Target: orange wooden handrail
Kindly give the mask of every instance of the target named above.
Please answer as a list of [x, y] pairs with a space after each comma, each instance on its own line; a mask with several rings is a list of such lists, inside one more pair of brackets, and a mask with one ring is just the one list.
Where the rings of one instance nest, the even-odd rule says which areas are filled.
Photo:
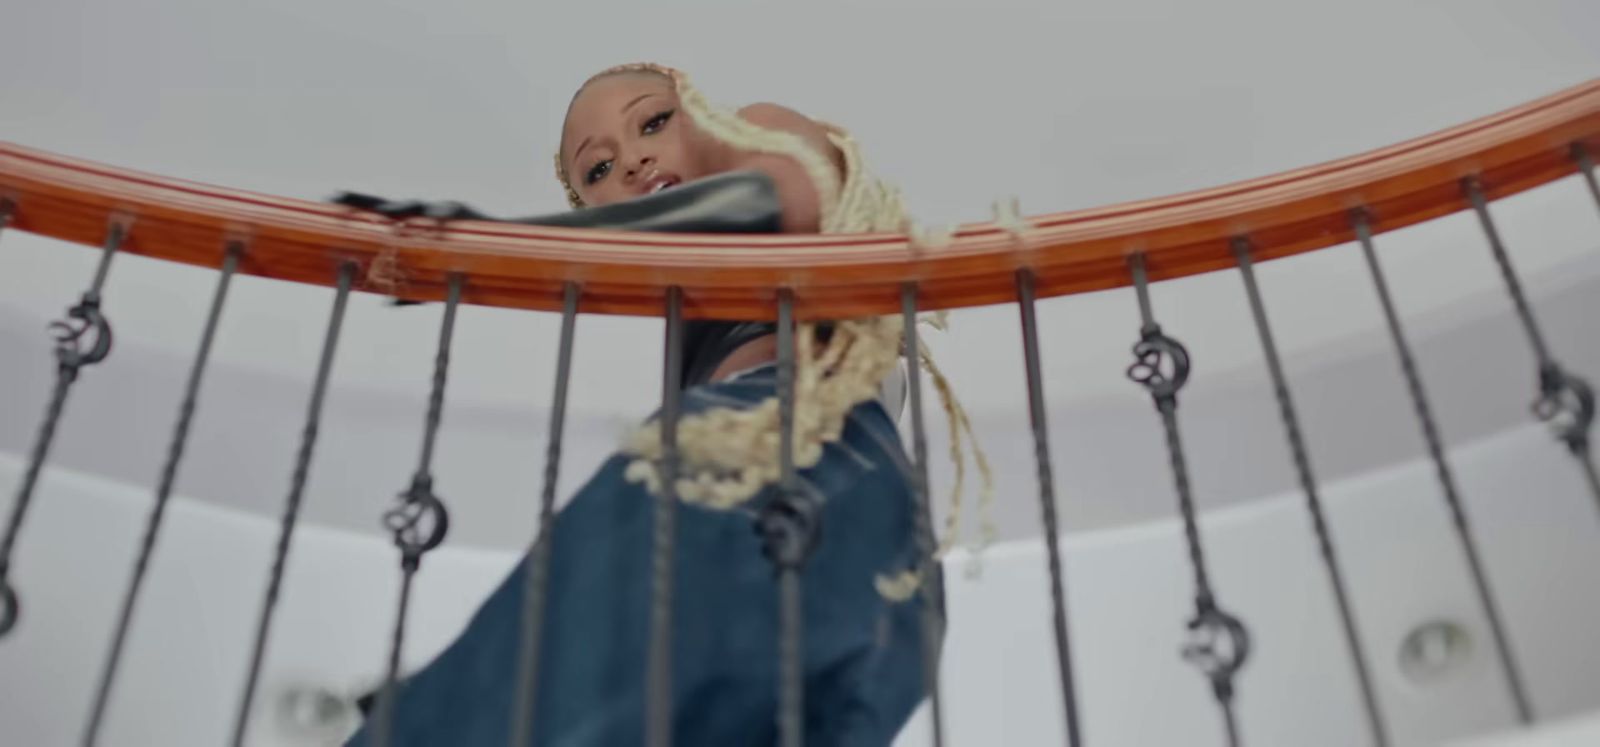
[[659, 316], [667, 286], [684, 287], [688, 316], [745, 319], [772, 318], [776, 288], [792, 287], [803, 318], [837, 318], [898, 312], [901, 283], [916, 280], [928, 310], [1013, 301], [1015, 270], [1033, 268], [1040, 297], [1086, 292], [1128, 284], [1125, 255], [1142, 250], [1155, 281], [1233, 266], [1231, 238], [1248, 235], [1262, 261], [1351, 241], [1350, 210], [1368, 208], [1375, 231], [1391, 230], [1466, 209], [1460, 180], [1476, 176], [1491, 199], [1513, 194], [1575, 172], [1570, 149], [1576, 143], [1600, 153], [1600, 79], [1492, 116], [1367, 154], [1217, 188], [1107, 207], [1034, 217], [1022, 243], [993, 223], [965, 225], [946, 247], [917, 249], [902, 235], [788, 236], [689, 236], [532, 227], [478, 222], [399, 225], [322, 203], [256, 194], [134, 172], [0, 142], [0, 196], [15, 202], [14, 229], [97, 246], [114, 215], [132, 221], [124, 251], [205, 266], [219, 266], [227, 239], [248, 242], [241, 272], [293, 281], [331, 285], [340, 261], [393, 260], [400, 287], [368, 288], [415, 300], [442, 299], [448, 272], [467, 273], [467, 303], [550, 310], [561, 307], [561, 283], [582, 282], [585, 312]]

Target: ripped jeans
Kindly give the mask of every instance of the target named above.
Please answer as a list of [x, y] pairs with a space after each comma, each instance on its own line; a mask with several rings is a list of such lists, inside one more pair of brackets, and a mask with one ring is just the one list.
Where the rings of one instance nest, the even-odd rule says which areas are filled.
[[[865, 402], [851, 411], [843, 435], [802, 478], [824, 502], [818, 542], [803, 571], [805, 729], [808, 746], [879, 747], [889, 745], [923, 697], [921, 597], [896, 603], [880, 595], [873, 580], [916, 567], [915, 509], [908, 462], [893, 424], [878, 401]], [[544, 747], [630, 747], [644, 743], [645, 681], [651, 596], [652, 498], [641, 486], [623, 480], [628, 458], [614, 454], [558, 515], [553, 526], [548, 598], [542, 636], [532, 744]], [[741, 509], [720, 511], [678, 504], [672, 628], [673, 743], [687, 747], [772, 745], [777, 743], [778, 603], [776, 576], [754, 528], [755, 513], [772, 488]], [[427, 666], [399, 684], [393, 712], [393, 746], [506, 747], [513, 718], [526, 563], [519, 563], [449, 647]], [[769, 367], [730, 381], [693, 388], [684, 394], [685, 414], [715, 406], [748, 407], [775, 393], [775, 371]], [[347, 744], [365, 747], [371, 738], [370, 721]]]

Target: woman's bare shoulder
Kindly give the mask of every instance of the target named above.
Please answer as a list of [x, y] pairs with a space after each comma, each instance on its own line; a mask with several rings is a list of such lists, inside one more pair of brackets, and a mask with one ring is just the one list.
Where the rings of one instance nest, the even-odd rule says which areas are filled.
[[792, 133], [799, 136], [818, 152], [827, 154], [842, 174], [845, 167], [843, 155], [830, 138], [833, 129], [828, 125], [813, 119], [787, 106], [770, 102], [762, 102], [745, 106], [737, 112], [741, 118], [760, 127]]

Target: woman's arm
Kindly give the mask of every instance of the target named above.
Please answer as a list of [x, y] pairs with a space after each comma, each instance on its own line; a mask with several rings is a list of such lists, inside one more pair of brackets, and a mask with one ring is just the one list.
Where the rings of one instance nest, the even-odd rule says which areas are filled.
[[[799, 162], [787, 156], [736, 150], [731, 150], [725, 154], [726, 161], [719, 170], [755, 170], [765, 173], [773, 180], [783, 209], [782, 228], [785, 233], [818, 233], [821, 228], [821, 202], [810, 175]], [[845, 171], [843, 154], [829, 141], [828, 130], [823, 125], [789, 108], [774, 103], [759, 103], [739, 109], [738, 116], [760, 127], [795, 134], [819, 154], [823, 154], [833, 165], [842, 180]]]
[[[724, 148], [718, 170], [762, 172], [772, 179], [781, 207], [780, 224], [784, 233], [819, 233], [821, 228], [821, 202], [811, 176], [799, 162], [787, 156]], [[767, 129], [792, 133], [800, 137], [804, 143], [827, 158], [842, 181], [845, 171], [843, 154], [831, 143], [825, 126], [791, 109], [774, 103], [760, 103], [741, 108], [737, 114], [748, 122]], [[752, 340], [729, 354], [717, 367], [709, 379], [714, 382], [740, 371], [775, 360], [777, 351], [776, 337], [770, 335]]]

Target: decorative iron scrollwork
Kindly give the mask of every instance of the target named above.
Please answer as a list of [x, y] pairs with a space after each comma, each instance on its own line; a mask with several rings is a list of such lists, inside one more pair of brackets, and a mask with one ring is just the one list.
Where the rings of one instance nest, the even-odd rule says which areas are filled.
[[798, 569], [805, 563], [820, 541], [821, 502], [804, 492], [780, 491], [760, 509], [755, 524], [756, 531], [764, 540], [764, 553], [777, 569]]
[[[100, 309], [100, 293], [108, 273], [111, 259], [125, 237], [126, 224], [113, 220], [93, 280], [77, 304], [67, 309], [66, 318], [52, 323], [49, 329], [55, 341], [55, 354], [58, 364], [51, 395], [31, 449], [29, 459], [3, 530], [0, 534], [0, 638], [5, 637], [15, 626], [20, 615], [20, 600], [10, 578], [12, 554], [65, 406], [68, 395], [82, 367], [102, 361], [109, 355], [112, 343], [111, 329]], [[1, 206], [0, 225], [7, 221], [14, 204], [6, 199]]]
[[1197, 615], [1188, 621], [1189, 640], [1182, 648], [1182, 657], [1201, 670], [1210, 680], [1216, 697], [1221, 700], [1230, 700], [1233, 694], [1233, 678], [1249, 658], [1250, 639], [1247, 629], [1239, 619], [1217, 607], [1213, 601], [1203, 597], [1197, 601]]
[[10, 583], [4, 570], [0, 568], [0, 637], [5, 636], [13, 629], [20, 616], [20, 608], [16, 594]]
[[81, 367], [102, 362], [110, 353], [113, 339], [109, 322], [100, 310], [100, 299], [98, 294], [89, 293], [84, 295], [79, 303], [68, 309], [67, 318], [50, 323], [49, 329], [55, 341], [55, 353], [59, 374], [74, 380]]
[[1581, 456], [1587, 453], [1589, 444], [1589, 431], [1595, 418], [1596, 408], [1593, 389], [1584, 378], [1565, 372], [1557, 363], [1548, 362], [1540, 367], [1539, 378], [1540, 396], [1532, 405], [1533, 414], [1549, 425], [1557, 438], [1564, 442], [1575, 455]]
[[445, 538], [449, 525], [449, 514], [443, 503], [433, 492], [431, 475], [419, 473], [415, 475], [410, 486], [398, 496], [402, 503], [386, 512], [383, 518], [384, 526], [392, 532], [395, 544], [402, 552], [402, 562], [414, 568], [419, 564], [422, 555], [440, 545]]
[[1152, 323], [1142, 327], [1140, 340], [1131, 348], [1136, 360], [1127, 370], [1128, 377], [1147, 388], [1156, 400], [1159, 407], [1175, 407], [1177, 394], [1186, 383], [1190, 370], [1190, 357], [1185, 347], [1177, 340], [1163, 333], [1159, 325]]
[[1189, 558], [1195, 582], [1196, 615], [1186, 623], [1190, 638], [1182, 649], [1182, 657], [1198, 666], [1208, 678], [1225, 724], [1227, 744], [1237, 747], [1240, 743], [1233, 705], [1234, 677], [1246, 661], [1250, 641], [1241, 621], [1217, 607], [1204, 556], [1195, 503], [1182, 446], [1177, 417], [1177, 394], [1187, 382], [1191, 368], [1190, 355], [1183, 345], [1163, 332], [1153, 316], [1144, 257], [1135, 253], [1128, 261], [1141, 313], [1140, 340], [1131, 348], [1136, 360], [1127, 370], [1127, 377], [1149, 390], [1160, 415]]

